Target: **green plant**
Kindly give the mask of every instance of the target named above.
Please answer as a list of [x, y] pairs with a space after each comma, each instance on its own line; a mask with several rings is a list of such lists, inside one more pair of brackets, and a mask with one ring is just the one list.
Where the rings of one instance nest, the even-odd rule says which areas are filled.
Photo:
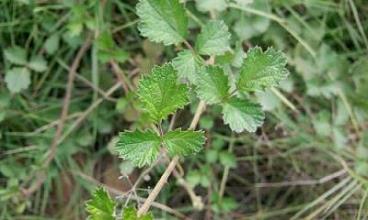
[[[146, 37], [152, 41], [166, 45], [181, 45], [187, 48], [181, 50], [173, 61], [160, 66], [154, 67], [150, 74], [142, 78], [139, 82], [136, 94], [140, 102], [141, 109], [147, 116], [149, 124], [146, 130], [125, 131], [120, 134], [116, 150], [123, 159], [130, 160], [138, 167], [152, 164], [159, 156], [167, 153], [171, 160], [163, 174], [137, 213], [139, 216], [146, 214], [156, 197], [179, 162], [179, 158], [199, 152], [205, 141], [204, 131], [194, 131], [197, 125], [206, 105], [218, 106], [222, 108], [223, 121], [235, 132], [255, 132], [263, 123], [265, 116], [260, 105], [252, 100], [252, 93], [276, 86], [287, 77], [289, 71], [285, 68], [287, 61], [283, 53], [272, 48], [263, 51], [259, 46], [248, 50], [245, 56], [240, 47], [240, 54], [231, 48], [231, 35], [225, 23], [221, 20], [213, 19], [202, 25], [200, 32], [197, 36], [193, 47], [186, 39], [188, 32], [188, 19], [184, 5], [177, 0], [140, 0], [137, 6], [137, 13], [140, 19], [138, 26], [142, 36]], [[164, 128], [163, 123], [168, 117], [189, 104], [190, 100], [188, 94], [193, 91], [200, 101], [190, 126], [187, 130], [179, 129], [171, 130], [171, 126]], [[231, 162], [232, 155], [225, 153], [220, 154], [220, 161], [227, 166], [234, 166]], [[218, 201], [219, 197], [215, 197], [214, 201]], [[170, 120], [176, 120], [173, 116]]]

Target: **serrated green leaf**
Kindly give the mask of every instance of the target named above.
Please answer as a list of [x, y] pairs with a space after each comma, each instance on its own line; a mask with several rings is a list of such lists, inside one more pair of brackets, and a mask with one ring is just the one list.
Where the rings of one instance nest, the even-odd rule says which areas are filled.
[[223, 11], [227, 8], [227, 4], [225, 0], [196, 0], [196, 6], [198, 10], [204, 12], [219, 11], [219, 12]]
[[223, 118], [225, 123], [229, 125], [232, 130], [239, 133], [245, 130], [249, 132], [255, 132], [258, 127], [262, 125], [265, 117], [264, 113], [261, 108], [260, 104], [255, 104], [248, 100], [243, 100], [236, 97], [233, 97], [227, 101], [223, 106]]
[[176, 44], [184, 41], [187, 35], [188, 21], [185, 11], [184, 6], [177, 0], [140, 0], [136, 7], [138, 16], [140, 17], [140, 22], [138, 26], [142, 36], [147, 37], [152, 41], [157, 42], [161, 42], [166, 45]]
[[124, 208], [123, 213], [123, 220], [153, 220], [153, 217], [151, 213], [148, 213], [144, 215], [138, 217], [136, 209], [132, 207], [126, 207], [128, 208]]
[[200, 151], [205, 141], [205, 139], [204, 132], [200, 131], [191, 131], [189, 130], [185, 131], [177, 130], [173, 130], [175, 131], [170, 131], [164, 135], [163, 140], [163, 142], [165, 146], [168, 150], [170, 156], [186, 156], [197, 152]]
[[141, 131], [137, 130], [133, 132], [128, 131], [120, 133], [119, 136], [119, 140], [117, 145], [116, 150], [123, 159], [129, 160], [133, 162], [136, 166], [141, 167], [145, 165], [149, 165], [153, 163], [156, 159], [159, 153], [160, 148], [161, 144], [161, 138], [157, 134], [149, 130], [145, 131]]
[[182, 108], [188, 103], [188, 88], [183, 84], [178, 84], [176, 71], [174, 69], [170, 64], [166, 64], [160, 67], [157, 66], [153, 68], [151, 74], [143, 78], [139, 83], [137, 93], [145, 111], [149, 114], [150, 118], [155, 122], [165, 119], [168, 115], [174, 113], [177, 109]]
[[23, 68], [17, 67], [15, 68], [13, 68], [6, 72], [5, 80], [7, 87], [10, 91], [12, 93], [16, 93], [20, 92], [20, 91], [28, 88], [31, 82], [30, 77], [30, 73], [28, 69], [27, 68]]
[[26, 50], [20, 47], [16, 46], [4, 50], [4, 55], [6, 59], [10, 62], [14, 64], [23, 65], [25, 65], [27, 62], [27, 57]]
[[29, 63], [28, 62], [28, 67], [34, 71], [39, 72], [45, 72], [43, 71], [47, 70], [47, 62], [44, 58], [43, 56], [39, 55], [38, 56], [32, 57]]
[[222, 68], [218, 66], [208, 66], [207, 68], [203, 68], [203, 71], [199, 74], [198, 79], [197, 90], [198, 97], [203, 100], [208, 104], [215, 104], [223, 102], [226, 97], [229, 96], [229, 89], [230, 91], [229, 81]]
[[100, 188], [96, 189], [92, 196], [90, 200], [86, 202], [86, 210], [89, 214], [89, 219], [94, 220], [115, 220], [114, 213], [116, 203], [111, 199], [109, 195], [104, 188], [100, 187]]
[[177, 70], [179, 78], [188, 80], [191, 84], [196, 84], [197, 80], [198, 73], [200, 68], [200, 62], [198, 58], [198, 57], [189, 50], [184, 50], [179, 53], [177, 57], [173, 59], [172, 63], [174, 67]]
[[196, 49], [200, 54], [205, 55], [221, 55], [223, 54], [230, 49], [230, 38], [231, 36], [228, 30], [227, 26], [223, 21], [219, 20], [214, 20], [216, 21], [211, 21], [206, 24], [202, 29], [200, 34], [198, 35], [196, 43]]
[[242, 91], [249, 91], [262, 90], [268, 87], [277, 86], [279, 82], [286, 78], [289, 72], [285, 67], [287, 63], [286, 57], [282, 52], [274, 50], [273, 48], [269, 48], [264, 53], [260, 47], [254, 47], [248, 51], [246, 60], [245, 59], [240, 71], [240, 75], [237, 84], [238, 89]]

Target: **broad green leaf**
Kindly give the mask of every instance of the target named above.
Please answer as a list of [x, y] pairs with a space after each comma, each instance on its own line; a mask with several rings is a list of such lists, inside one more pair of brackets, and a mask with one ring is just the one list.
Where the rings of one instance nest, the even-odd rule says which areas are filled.
[[94, 220], [115, 220], [114, 213], [116, 203], [111, 199], [109, 195], [104, 188], [100, 187], [100, 188], [96, 189], [92, 196], [90, 200], [86, 202], [86, 211], [87, 211], [89, 215], [89, 219]]
[[37, 72], [43, 72], [47, 70], [47, 62], [44, 58], [43, 56], [39, 55], [38, 56], [32, 57], [29, 63], [28, 62], [28, 67], [33, 70]]
[[148, 37], [152, 41], [157, 42], [161, 42], [166, 45], [176, 44], [184, 41], [187, 35], [188, 21], [185, 11], [184, 6], [177, 0], [140, 0], [136, 7], [138, 16], [140, 17], [140, 21], [138, 27], [143, 37]]
[[27, 62], [27, 57], [26, 50], [20, 47], [16, 46], [4, 50], [4, 55], [6, 59], [10, 62], [14, 64], [23, 65], [25, 65]]
[[185, 131], [177, 130], [173, 130], [175, 131], [170, 131], [164, 135], [163, 140], [163, 142], [165, 146], [168, 150], [170, 156], [175, 156], [177, 155], [182, 156], [186, 156], [197, 152], [201, 150], [205, 140], [204, 132], [200, 131], [193, 131], [189, 130]]
[[219, 12], [223, 11], [227, 8], [227, 4], [225, 0], [196, 0], [196, 6], [198, 10], [204, 12], [219, 11]]
[[44, 46], [47, 53], [51, 55], [52, 54], [54, 54], [59, 47], [60, 41], [60, 36], [58, 34], [54, 34], [50, 36], [46, 41]]
[[240, 71], [240, 75], [237, 84], [238, 89], [242, 91], [249, 91], [262, 90], [268, 87], [277, 86], [279, 82], [286, 78], [289, 72], [285, 67], [287, 63], [286, 57], [282, 52], [274, 50], [273, 48], [269, 48], [264, 53], [260, 47], [254, 47], [248, 51], [246, 60], [245, 59]]
[[161, 138], [157, 134], [152, 131], [146, 130], [148, 131], [141, 131], [137, 130], [133, 132], [128, 131], [120, 133], [119, 136], [119, 140], [117, 145], [116, 150], [123, 159], [129, 160], [133, 162], [136, 166], [141, 167], [145, 165], [149, 165], [153, 163], [156, 159], [159, 153], [161, 142]]
[[146, 214], [138, 217], [136, 208], [131, 207], [126, 207], [128, 208], [124, 208], [123, 213], [123, 220], [153, 220], [153, 217], [151, 213]]
[[184, 50], [179, 53], [177, 57], [173, 59], [172, 64], [177, 71], [180, 78], [188, 80], [191, 84], [196, 84], [197, 80], [198, 73], [200, 68], [200, 62], [198, 58], [198, 57], [189, 50]]
[[208, 104], [215, 104], [223, 102], [225, 98], [229, 96], [229, 91], [230, 89], [228, 77], [224, 72], [222, 68], [218, 66], [208, 66], [207, 68], [203, 68], [203, 71], [199, 74], [198, 79], [197, 90], [198, 97], [203, 100]]
[[232, 130], [239, 133], [245, 130], [249, 132], [255, 132], [258, 127], [262, 125], [265, 117], [264, 113], [261, 108], [261, 106], [252, 102], [248, 100], [244, 100], [234, 97], [230, 98], [223, 106], [223, 118], [225, 123], [229, 125]]
[[178, 84], [177, 76], [176, 72], [170, 64], [166, 64], [160, 67], [154, 67], [150, 75], [144, 77], [139, 83], [137, 93], [145, 111], [149, 114], [150, 118], [155, 122], [165, 119], [168, 115], [174, 113], [177, 109], [182, 108], [188, 103], [188, 88], [183, 84]]
[[227, 26], [223, 21], [219, 20], [214, 20], [216, 21], [211, 21], [206, 24], [202, 29], [200, 34], [198, 35], [196, 43], [196, 49], [200, 54], [205, 55], [221, 55], [225, 53], [226, 51], [230, 50], [230, 38], [231, 36], [228, 30]]
[[31, 82], [29, 69], [25, 68], [15, 67], [17, 68], [13, 68], [6, 72], [5, 80], [7, 87], [10, 91], [12, 93], [19, 93], [20, 91], [28, 88]]

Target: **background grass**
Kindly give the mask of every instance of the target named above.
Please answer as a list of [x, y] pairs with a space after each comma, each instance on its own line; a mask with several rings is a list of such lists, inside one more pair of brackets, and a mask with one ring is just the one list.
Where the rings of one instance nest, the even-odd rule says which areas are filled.
[[[287, 53], [291, 76], [282, 84], [281, 89], [255, 93], [255, 97], [260, 101], [267, 112], [265, 125], [255, 133], [232, 134], [229, 128], [223, 124], [218, 109], [208, 108], [200, 122], [200, 127], [206, 130], [208, 140], [204, 151], [182, 163], [185, 180], [205, 204], [203, 210], [196, 210], [187, 193], [175, 178], [171, 178], [152, 210], [157, 219], [175, 219], [183, 215], [192, 219], [368, 219], [368, 135], [367, 131], [368, 95], [368, 16], [368, 6], [365, 0], [273, 0], [260, 5], [240, 6], [232, 2], [226, 10], [204, 13], [198, 10], [194, 1], [187, 1], [186, 6], [192, 33], [197, 32], [199, 25], [211, 17], [223, 18], [233, 33], [233, 43], [241, 41], [243, 50], [256, 45], [266, 48], [270, 45]], [[0, 5], [0, 148], [0, 219], [85, 219], [84, 203], [97, 185], [104, 184], [118, 199], [122, 205], [133, 204], [146, 196], [166, 166], [161, 160], [155, 166], [142, 170], [134, 169], [130, 163], [119, 159], [112, 152], [118, 131], [145, 126], [144, 117], [140, 117], [135, 97], [126, 89], [135, 86], [140, 76], [149, 72], [153, 66], [175, 58], [177, 48], [154, 44], [139, 36], [134, 0], [86, 1], [53, 1], [1, 0]], [[30, 85], [19, 93], [12, 93], [5, 79], [10, 70], [16, 66], [5, 57], [5, 51], [16, 46], [23, 48], [29, 60], [40, 54], [46, 63], [46, 70], [38, 72], [26, 65], [30, 70]], [[48, 165], [50, 150], [61, 121], [60, 117], [66, 94], [68, 77], [83, 45], [86, 49], [76, 67], [76, 78], [72, 84], [69, 110], [57, 141], [57, 151]], [[176, 126], [186, 126], [198, 100], [193, 100], [193, 106], [178, 113]], [[20, 77], [15, 81], [21, 83], [27, 79]], [[222, 1], [215, 0], [210, 5], [215, 6]], [[32, 194], [24, 193], [34, 187]]]

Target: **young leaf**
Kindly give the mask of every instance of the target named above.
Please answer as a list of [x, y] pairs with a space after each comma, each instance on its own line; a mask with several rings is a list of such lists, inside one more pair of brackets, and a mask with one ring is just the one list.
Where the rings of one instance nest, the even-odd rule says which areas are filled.
[[218, 66], [208, 66], [207, 68], [203, 68], [203, 71], [199, 74], [198, 79], [197, 93], [199, 98], [209, 104], [215, 104], [223, 102], [225, 98], [229, 95], [229, 89], [230, 89], [228, 77], [225, 74], [222, 68]]
[[100, 187], [100, 188], [96, 189], [92, 196], [91, 200], [87, 201], [86, 204], [86, 210], [89, 214], [89, 219], [94, 220], [115, 220], [114, 213], [116, 203], [111, 199], [109, 195], [104, 188]]
[[4, 50], [4, 55], [6, 59], [10, 62], [14, 64], [21, 65], [23, 65], [27, 63], [27, 57], [26, 50], [20, 47], [16, 46]]
[[132, 207], [126, 207], [128, 208], [124, 208], [123, 213], [123, 220], [153, 220], [153, 217], [151, 213], [148, 213], [144, 215], [138, 217], [136, 209]]
[[47, 53], [47, 54], [51, 55], [54, 54], [59, 47], [60, 41], [60, 36], [58, 34], [54, 34], [52, 35], [48, 38], [47, 39], [44, 46]]
[[239, 79], [237, 83], [238, 89], [244, 91], [249, 91], [262, 90], [267, 87], [277, 86], [279, 82], [286, 78], [289, 72], [285, 67], [287, 63], [286, 57], [282, 52], [274, 50], [273, 48], [269, 48], [264, 53], [260, 47], [256, 47], [249, 50], [246, 58], [241, 68], [240, 73]]
[[221, 55], [223, 54], [230, 49], [230, 43], [229, 41], [231, 36], [228, 30], [227, 26], [223, 21], [219, 20], [214, 20], [216, 21], [211, 21], [206, 24], [202, 29], [201, 33], [198, 35], [196, 43], [196, 49], [200, 54], [205, 55]]
[[193, 54], [190, 50], [184, 50], [179, 53], [177, 57], [173, 59], [172, 64], [177, 71], [180, 78], [188, 80], [191, 84], [196, 84], [198, 72], [200, 67], [200, 62], [196, 56], [197, 55]]
[[139, 83], [138, 89], [137, 93], [139, 98], [143, 105], [144, 110], [148, 113], [151, 119], [155, 122], [159, 121], [166, 118], [169, 114], [174, 113], [177, 109], [182, 108], [188, 103], [188, 89], [185, 85], [177, 83], [177, 76], [176, 72], [170, 64], [166, 64], [160, 67], [154, 67], [150, 75], [143, 78]]
[[43, 71], [47, 70], [47, 61], [45, 60], [43, 56], [39, 55], [38, 56], [32, 57], [29, 63], [28, 64], [29, 68], [37, 72], [45, 72]]
[[225, 0], [196, 0], [196, 6], [198, 10], [204, 12], [219, 11], [219, 12], [223, 11], [227, 8], [227, 4]]
[[128, 131], [119, 134], [119, 140], [117, 145], [116, 150], [122, 158], [127, 160], [131, 160], [136, 166], [141, 167], [145, 165], [149, 165], [153, 163], [156, 159], [158, 155], [160, 148], [161, 142], [161, 138], [157, 134], [152, 131], [146, 130], [148, 131], [141, 131], [137, 130], [133, 132]]
[[31, 82], [30, 79], [30, 73], [28, 69], [27, 68], [15, 67], [17, 68], [13, 68], [6, 72], [5, 81], [7, 85], [7, 87], [10, 91], [12, 93], [17, 93], [24, 89], [27, 89], [29, 86]]
[[239, 133], [245, 130], [251, 132], [255, 132], [258, 127], [262, 125], [265, 116], [262, 110], [260, 105], [253, 103], [248, 100], [242, 100], [236, 97], [233, 97], [227, 101], [223, 106], [223, 118], [225, 123], [229, 125], [232, 130]]
[[177, 155], [182, 156], [186, 156], [197, 152], [200, 151], [205, 141], [205, 139], [204, 132], [200, 131], [193, 131], [189, 130], [185, 131], [177, 130], [173, 130], [175, 131], [170, 131], [164, 135], [163, 140], [165, 147], [167, 147], [170, 156], [175, 156]]
[[187, 35], [188, 21], [185, 11], [184, 6], [177, 0], [140, 0], [136, 7], [138, 16], [140, 17], [140, 22], [137, 28], [141, 31], [142, 36], [147, 37], [152, 41], [157, 42], [161, 42], [166, 45], [176, 44], [184, 41]]

